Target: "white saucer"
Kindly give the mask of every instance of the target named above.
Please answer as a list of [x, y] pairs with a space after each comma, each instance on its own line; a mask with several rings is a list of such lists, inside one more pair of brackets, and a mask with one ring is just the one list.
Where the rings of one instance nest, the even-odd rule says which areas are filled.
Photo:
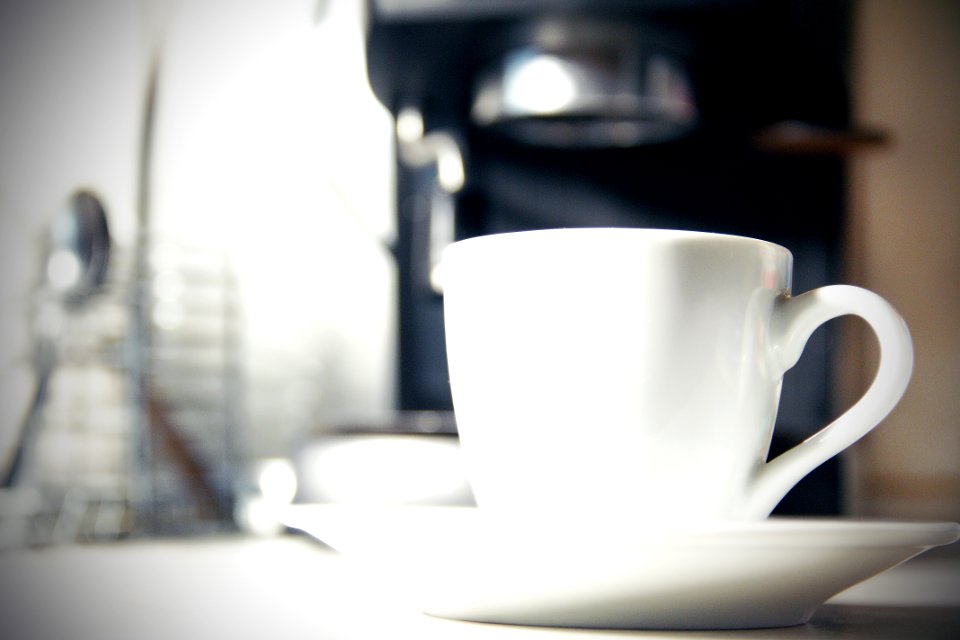
[[284, 524], [310, 534], [392, 582], [422, 611], [439, 617], [488, 622], [554, 626], [653, 629], [710, 629], [790, 626], [806, 622], [818, 606], [837, 593], [934, 546], [948, 544], [960, 538], [960, 525], [953, 523], [873, 522], [836, 519], [777, 519], [662, 530], [625, 517], [603, 521], [579, 519], [573, 514], [521, 518], [469, 507], [352, 507], [333, 505], [297, 505], [285, 513]]

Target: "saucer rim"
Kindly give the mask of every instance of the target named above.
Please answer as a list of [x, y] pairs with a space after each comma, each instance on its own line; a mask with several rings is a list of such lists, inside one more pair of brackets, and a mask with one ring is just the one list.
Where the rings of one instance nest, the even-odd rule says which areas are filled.
[[[726, 520], [703, 523], [685, 522], [667, 526], [650, 526], [635, 518], [616, 516], [604, 521], [596, 521], [595, 527], [601, 527], [609, 539], [614, 537], [612, 531], [618, 531], [616, 538], [628, 537], [631, 545], [660, 543], [678, 546], [685, 544], [728, 547], [746, 545], [777, 546], [817, 546], [862, 548], [912, 545], [928, 548], [947, 545], [960, 540], [960, 523], [946, 520], [925, 520], [874, 518], [843, 516], [774, 516], [759, 520]], [[291, 504], [280, 519], [284, 525], [314, 535], [309, 529], [309, 514], [319, 512], [364, 514], [375, 517], [387, 517], [389, 513], [400, 514], [415, 524], [416, 514], [451, 521], [457, 517], [471, 519], [489, 529], [507, 523], [512, 530], [518, 526], [543, 530], [547, 527], [567, 524], [578, 519], [576, 514], [524, 514], [502, 512], [474, 506], [424, 505], [395, 504], [389, 505], [366, 504], [365, 505], [327, 504]], [[870, 538], [869, 542], [860, 539], [865, 535]], [[788, 545], [784, 539], [791, 537]]]

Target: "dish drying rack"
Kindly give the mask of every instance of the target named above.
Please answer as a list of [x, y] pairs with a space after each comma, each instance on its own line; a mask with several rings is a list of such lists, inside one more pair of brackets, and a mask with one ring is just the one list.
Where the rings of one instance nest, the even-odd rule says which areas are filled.
[[[59, 314], [54, 353], [33, 355], [36, 390], [23, 422], [33, 422], [14, 481], [0, 491], [0, 548], [122, 538], [133, 535], [174, 535], [232, 528], [233, 484], [240, 455], [237, 442], [241, 377], [239, 355], [241, 318], [235, 279], [222, 251], [192, 246], [176, 240], [154, 241], [148, 255], [115, 247], [107, 279], [95, 298], [82, 308]], [[40, 332], [49, 320], [43, 285], [34, 290], [33, 327]], [[38, 365], [45, 357], [51, 364], [45, 375]]]

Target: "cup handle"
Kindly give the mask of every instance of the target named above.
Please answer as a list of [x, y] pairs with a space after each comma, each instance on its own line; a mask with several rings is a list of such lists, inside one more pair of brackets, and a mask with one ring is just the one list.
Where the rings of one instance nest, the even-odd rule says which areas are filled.
[[743, 507], [743, 516], [749, 518], [765, 518], [793, 486], [812, 470], [856, 442], [884, 419], [900, 400], [907, 387], [913, 369], [913, 348], [909, 331], [903, 319], [887, 301], [871, 291], [848, 285], [832, 285], [819, 288], [795, 297], [783, 296], [775, 303], [771, 327], [771, 355], [775, 375], [781, 376], [798, 361], [808, 339], [818, 327], [829, 320], [844, 315], [862, 316], [876, 334], [880, 349], [880, 360], [874, 380], [863, 396], [843, 414], [818, 432], [794, 447], [758, 467]]

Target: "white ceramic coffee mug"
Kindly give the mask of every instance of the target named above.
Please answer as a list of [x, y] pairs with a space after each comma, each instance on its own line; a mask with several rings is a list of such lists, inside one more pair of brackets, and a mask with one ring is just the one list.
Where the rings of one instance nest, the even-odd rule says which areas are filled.
[[[790, 295], [792, 255], [781, 246], [749, 238], [693, 232], [637, 229], [564, 229], [481, 236], [450, 245], [443, 259], [446, 337], [455, 414], [472, 484], [480, 508], [627, 510], [658, 520], [765, 518], [794, 484], [813, 469], [855, 442], [883, 419], [904, 394], [912, 369], [912, 345], [907, 327], [895, 310], [876, 294], [854, 286], [826, 286], [795, 297]], [[851, 409], [807, 440], [767, 462], [783, 374], [796, 363], [811, 332], [828, 320], [848, 313], [864, 318], [878, 337], [882, 355], [873, 385]]]

